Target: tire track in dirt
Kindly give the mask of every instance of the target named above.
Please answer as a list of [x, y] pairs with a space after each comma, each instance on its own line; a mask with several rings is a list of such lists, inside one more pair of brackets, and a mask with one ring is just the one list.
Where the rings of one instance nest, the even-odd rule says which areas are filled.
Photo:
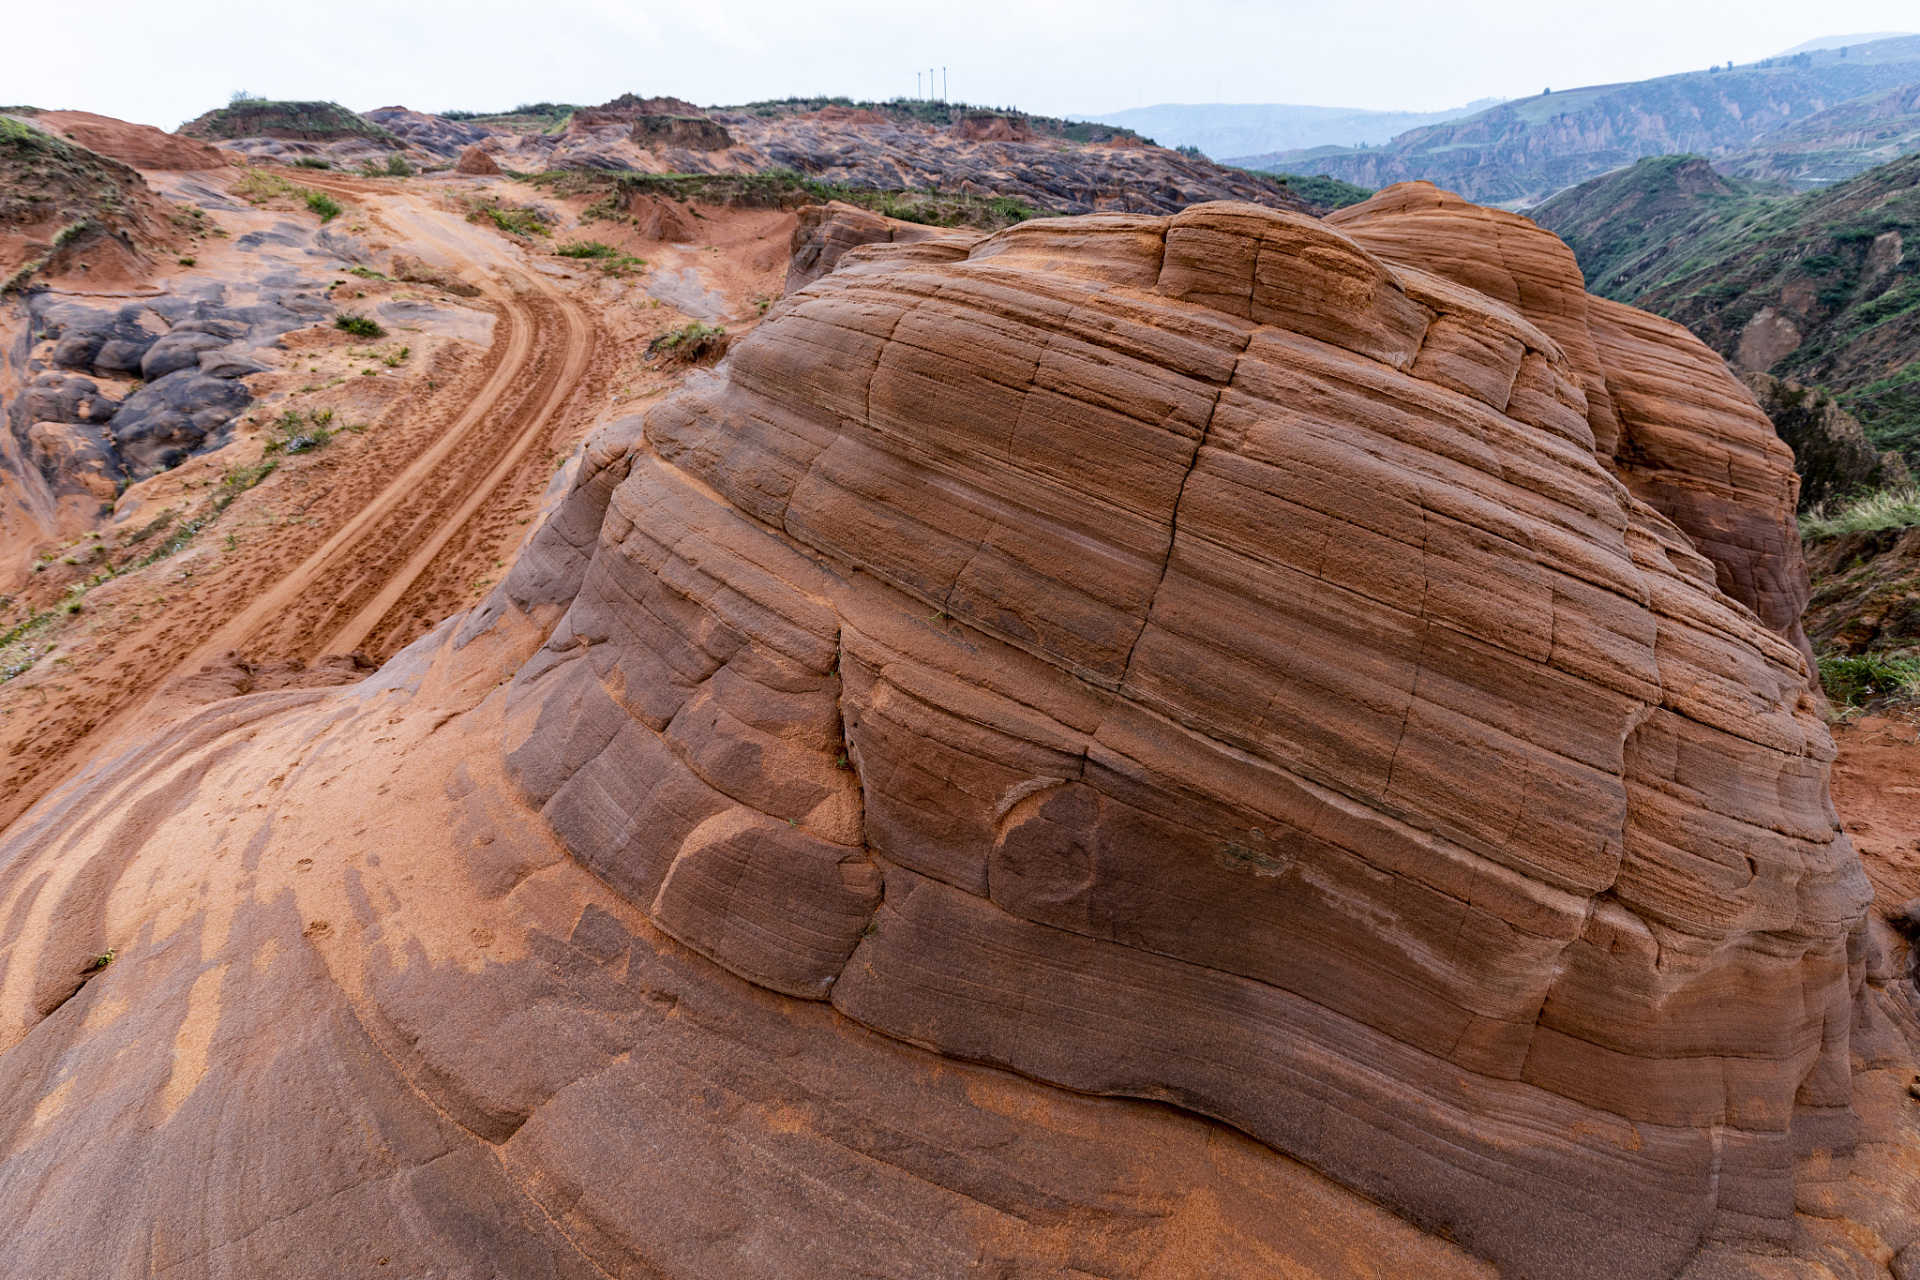
[[565, 334], [558, 351], [545, 350], [539, 376], [510, 417], [512, 443], [496, 455], [497, 461], [454, 511], [440, 519], [433, 531], [417, 541], [418, 548], [397, 570], [386, 575], [379, 591], [317, 648], [315, 653], [346, 653], [360, 648], [377, 632], [386, 643], [375, 644], [373, 654], [382, 660], [412, 637], [390, 625], [396, 613], [406, 614], [428, 597], [445, 594], [434, 589], [458, 568], [445, 553], [449, 545], [510, 481], [537, 461], [530, 453], [584, 375], [593, 352], [593, 331], [584, 312], [556, 292], [553, 296]]
[[[238, 596], [228, 591], [143, 637], [147, 663], [121, 662], [95, 679], [95, 696], [63, 717], [70, 725], [35, 744], [35, 761], [16, 760], [9, 794], [0, 799], [0, 828], [137, 721], [158, 691], [236, 648], [254, 661], [312, 657], [352, 649], [376, 631], [399, 603], [408, 605], [452, 569], [445, 551], [503, 487], [517, 491], [543, 456], [533, 452], [592, 359], [597, 334], [591, 313], [555, 286], [512, 264], [478, 232], [436, 218], [440, 247], [469, 249], [462, 257], [492, 265], [506, 287], [488, 291], [496, 305], [496, 339], [463, 388], [483, 379], [469, 402], [388, 482], [366, 474], [341, 474], [309, 503], [337, 508], [342, 500], [359, 504], [322, 544], [285, 571], [290, 555], [248, 567], [256, 588]], [[416, 199], [392, 187], [302, 176], [307, 183], [343, 196]], [[387, 628], [381, 649], [398, 648], [416, 627]], [[450, 387], [436, 401], [463, 392]]]

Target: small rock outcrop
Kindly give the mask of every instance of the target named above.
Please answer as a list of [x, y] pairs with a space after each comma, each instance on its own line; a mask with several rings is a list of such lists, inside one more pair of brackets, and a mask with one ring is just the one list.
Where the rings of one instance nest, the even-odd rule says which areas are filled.
[[477, 145], [467, 147], [460, 155], [455, 167], [457, 172], [472, 176], [485, 176], [500, 175], [501, 169], [490, 154]]
[[[1711, 1247], [1788, 1250], [1797, 1208], [1852, 1150], [1849, 1049], [1869, 887], [1827, 795], [1832, 746], [1798, 649], [1764, 611], [1792, 469], [1744, 390], [1683, 330], [1590, 303], [1515, 223], [1417, 190], [1387, 193], [1340, 225], [1244, 203], [1024, 223], [976, 242], [859, 243], [667, 401], [599, 430], [555, 482], [548, 511], [493, 594], [345, 692], [285, 689], [213, 705], [50, 795], [0, 843], [0, 1115], [41, 1135], [5, 1155], [0, 1200], [24, 1265], [213, 1257], [279, 1273], [306, 1248], [345, 1270], [368, 1239], [406, 1266], [498, 1266], [518, 1276], [1159, 1276], [1202, 1259], [1216, 1276], [1507, 1275], [1549, 1280], [1666, 1280]], [[166, 1201], [53, 1194], [244, 1143], [254, 1162], [198, 1161], [230, 1216], [187, 1224]]]
[[[789, 265], [783, 292], [790, 295], [832, 271], [850, 251], [866, 245], [920, 245], [912, 256], [919, 261], [949, 261], [963, 258], [980, 236], [966, 231], [941, 233], [938, 229], [888, 218], [837, 200], [826, 204], [805, 206], [797, 211], [795, 228], [791, 235]], [[890, 253], [889, 260], [903, 261], [907, 255]]]
[[724, 151], [734, 145], [734, 140], [723, 125], [704, 116], [666, 115], [637, 115], [632, 122], [631, 139], [637, 145], [648, 150], [678, 148], [696, 151]]
[[1899, 452], [1877, 450], [1858, 422], [1827, 392], [1762, 373], [1747, 373], [1741, 379], [1772, 422], [1777, 433], [1793, 450], [1796, 468], [1801, 478], [1800, 507], [1805, 509], [1830, 500], [1884, 488], [1910, 486], [1913, 480]]

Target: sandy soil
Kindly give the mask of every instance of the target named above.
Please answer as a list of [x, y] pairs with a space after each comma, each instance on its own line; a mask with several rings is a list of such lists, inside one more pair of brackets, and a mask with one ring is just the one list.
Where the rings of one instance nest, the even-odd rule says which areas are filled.
[[[643, 240], [629, 221], [578, 223], [585, 200], [554, 202], [513, 183], [441, 177], [399, 181], [288, 169], [289, 180], [324, 189], [349, 206], [337, 225], [379, 251], [405, 252], [484, 286], [481, 298], [448, 298], [416, 285], [339, 276], [335, 304], [376, 315], [381, 304], [431, 298], [493, 315], [490, 343], [395, 329], [372, 343], [321, 325], [287, 334], [278, 370], [248, 380], [259, 400], [233, 444], [134, 487], [120, 500], [116, 526], [42, 548], [33, 592], [53, 600], [113, 559], [114, 544], [172, 511], [183, 522], [207, 507], [225, 477], [262, 462], [279, 414], [334, 412], [333, 426], [356, 426], [313, 453], [279, 457], [276, 471], [213, 518], [185, 550], [90, 589], [46, 630], [32, 668], [0, 683], [0, 826], [116, 739], [206, 700], [258, 688], [351, 678], [356, 666], [321, 659], [357, 651], [377, 663], [481, 596], [510, 564], [551, 475], [594, 424], [651, 404], [687, 372], [644, 355], [652, 337], [693, 320], [746, 330], [780, 291], [793, 215], [764, 210], [690, 209], [696, 240], [675, 245]], [[202, 240], [195, 266], [168, 267], [169, 275], [231, 270], [231, 233], [307, 215], [284, 199], [255, 212], [218, 214], [230, 237]], [[552, 236], [519, 241], [465, 216], [476, 193], [543, 207], [553, 221]], [[556, 257], [553, 248], [587, 238], [614, 245], [645, 266]], [[190, 175], [196, 183], [231, 184], [233, 171]]]
[[1832, 793], [1844, 826], [1861, 854], [1875, 892], [1875, 905], [1883, 913], [1909, 899], [1920, 896], [1920, 712], [1861, 717], [1852, 723], [1834, 726], [1834, 735], [1840, 754], [1833, 771]]

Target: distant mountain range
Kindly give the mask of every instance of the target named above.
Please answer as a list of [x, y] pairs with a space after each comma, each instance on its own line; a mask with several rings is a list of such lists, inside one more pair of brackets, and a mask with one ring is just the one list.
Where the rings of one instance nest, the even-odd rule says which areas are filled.
[[1506, 102], [1466, 117], [1409, 130], [1380, 147], [1333, 146], [1222, 158], [1232, 164], [1274, 172], [1326, 175], [1371, 189], [1409, 179], [1427, 179], [1476, 201], [1522, 207], [1643, 157], [1684, 152], [1706, 155], [1721, 169], [1810, 188], [1841, 180], [1920, 144], [1920, 106], [1897, 91], [1920, 84], [1920, 36], [1905, 36], [1825, 48], [1806, 48], [1743, 66], [1692, 72], [1639, 82], [1587, 87]]
[[1073, 118], [1128, 128], [1167, 147], [1196, 147], [1210, 157], [1237, 156], [1320, 147], [1383, 144], [1405, 131], [1475, 114], [1505, 99], [1485, 98], [1464, 106], [1436, 112], [1383, 111], [1283, 104], [1165, 104], [1124, 110], [1099, 116]]

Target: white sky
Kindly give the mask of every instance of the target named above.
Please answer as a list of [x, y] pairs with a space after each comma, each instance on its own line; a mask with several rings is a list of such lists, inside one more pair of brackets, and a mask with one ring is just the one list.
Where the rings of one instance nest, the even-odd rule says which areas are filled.
[[0, 68], [0, 102], [82, 109], [171, 128], [245, 89], [272, 98], [328, 98], [360, 110], [397, 103], [425, 110], [506, 108], [523, 101], [599, 102], [625, 91], [678, 95], [706, 105], [820, 92], [876, 99], [914, 93], [916, 67], [947, 65], [951, 98], [1055, 114], [1088, 114], [1166, 102], [1268, 102], [1415, 110], [1704, 68], [1708, 63], [1759, 59], [1822, 34], [1920, 29], [1920, 5], [1908, 0], [1616, 0], [1603, 5], [1504, 0], [973, 0], [956, 3], [781, 3], [770, 0], [338, 0], [303, 6], [276, 0], [205, 0], [187, 7], [144, 0], [90, 0], [80, 8], [7, 0], [8, 57]]

